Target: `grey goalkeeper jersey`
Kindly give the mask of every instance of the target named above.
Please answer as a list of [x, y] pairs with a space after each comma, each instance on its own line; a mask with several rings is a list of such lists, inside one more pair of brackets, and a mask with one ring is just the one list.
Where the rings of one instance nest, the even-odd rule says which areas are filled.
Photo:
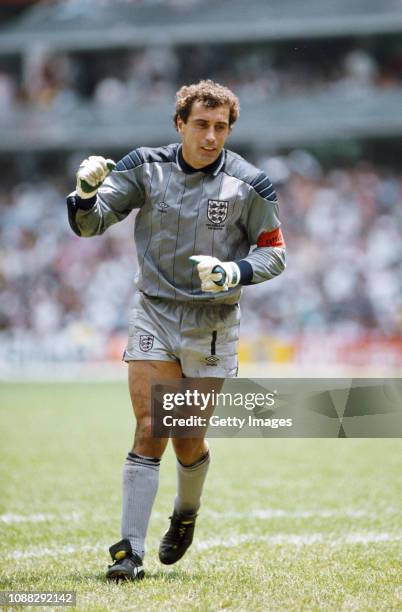
[[85, 237], [101, 234], [111, 225], [122, 220], [134, 209], [139, 209], [135, 222], [134, 235], [139, 262], [138, 289], [149, 296], [178, 301], [202, 301], [224, 303], [237, 303], [240, 297], [241, 287], [213, 294], [202, 292], [196, 266], [188, 259], [192, 255], [212, 255], [223, 261], [237, 261], [241, 271], [241, 284], [252, 284], [262, 282], [280, 274], [285, 266], [285, 250], [280, 230], [277, 197], [270, 181], [264, 173], [233, 152], [224, 149], [217, 161], [198, 172], [186, 164], [181, 153], [181, 144], [172, 144], [161, 148], [139, 148], [126, 155], [109, 175], [92, 200], [82, 200], [74, 193], [67, 197], [70, 225], [76, 234]]

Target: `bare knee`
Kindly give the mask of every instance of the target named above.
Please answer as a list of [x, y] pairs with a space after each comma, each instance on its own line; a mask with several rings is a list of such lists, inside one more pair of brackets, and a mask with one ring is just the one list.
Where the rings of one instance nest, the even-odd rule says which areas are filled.
[[136, 429], [134, 443], [132, 451], [138, 454], [150, 457], [161, 457], [166, 447], [168, 439], [164, 438], [154, 438], [152, 434], [151, 409], [151, 387], [152, 383], [155, 379], [174, 378], [180, 378], [182, 374], [180, 366], [175, 362], [141, 361], [134, 361], [129, 363], [129, 387], [136, 424]]
[[177, 459], [184, 465], [190, 465], [198, 461], [201, 457], [207, 453], [208, 449], [208, 445], [204, 439], [192, 438], [174, 438], [172, 442]]
[[151, 417], [146, 416], [136, 421], [137, 423], [133, 447], [132, 452], [149, 457], [156, 457], [161, 458], [167, 445], [167, 439], [163, 438], [153, 438], [152, 423]]

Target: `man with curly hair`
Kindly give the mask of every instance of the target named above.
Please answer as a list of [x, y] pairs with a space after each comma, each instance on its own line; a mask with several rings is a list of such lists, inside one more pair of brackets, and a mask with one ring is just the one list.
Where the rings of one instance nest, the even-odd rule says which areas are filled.
[[[67, 197], [70, 226], [80, 236], [85, 237], [103, 233], [109, 226], [123, 219], [134, 209], [139, 209], [135, 222], [135, 240], [140, 264], [124, 359], [128, 364], [129, 387], [136, 423], [134, 443], [124, 463], [121, 533], [122, 539], [109, 548], [114, 564], [107, 570], [107, 577], [113, 580], [142, 578], [145, 536], [158, 486], [159, 464], [169, 439], [153, 437], [151, 423], [151, 381], [185, 377], [222, 379], [237, 376], [237, 350], [239, 327], [239, 303], [242, 286], [263, 282], [280, 274], [285, 266], [285, 247], [280, 227], [277, 198], [273, 187], [266, 174], [223, 146], [239, 116], [239, 101], [231, 90], [210, 80], [180, 88], [177, 94], [174, 122], [182, 142], [158, 148], [141, 147], [133, 150], [116, 164], [96, 155], [83, 161], [77, 173], [76, 191]], [[162, 563], [171, 564], [179, 560], [191, 544], [202, 491], [210, 461], [208, 445], [204, 438], [179, 438], [171, 440], [177, 459], [177, 491], [170, 526], [160, 544], [159, 556]]]

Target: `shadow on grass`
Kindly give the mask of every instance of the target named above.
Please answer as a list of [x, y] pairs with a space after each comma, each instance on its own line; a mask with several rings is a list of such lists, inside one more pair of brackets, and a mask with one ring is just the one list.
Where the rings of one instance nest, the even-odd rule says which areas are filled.
[[146, 573], [146, 578], [153, 581], [160, 580], [164, 582], [175, 582], [179, 581], [184, 582], [189, 582], [195, 579], [199, 579], [202, 575], [205, 575], [205, 572], [191, 572], [177, 568], [166, 570], [161, 569], [151, 572]]
[[[124, 580], [119, 582], [120, 585], [145, 584], [152, 582], [172, 583], [177, 582], [184, 583], [193, 581], [205, 576], [204, 572], [191, 573], [187, 571], [174, 568], [176, 569], [164, 570], [162, 569], [154, 571], [146, 570], [145, 577], [143, 580], [137, 581]], [[106, 584], [116, 584], [116, 581], [110, 581], [106, 579], [105, 573], [98, 573], [94, 574], [88, 574], [77, 576], [76, 574], [65, 577], [70, 580], [78, 579], [80, 583], [92, 581], [100, 582]]]
[[[161, 584], [176, 583], [184, 584], [205, 577], [205, 572], [198, 572], [182, 570], [178, 568], [172, 569], [159, 569], [155, 571], [147, 570], [143, 581], [120, 581], [119, 585], [127, 588], [131, 585], [138, 585], [161, 582]], [[69, 573], [57, 573], [57, 583], [59, 590], [72, 590], [82, 587], [86, 589], [95, 584], [116, 585], [116, 582], [107, 580], [104, 571], [95, 573], [89, 572], [80, 572], [77, 570]], [[43, 572], [36, 572], [32, 571], [25, 574], [22, 580], [17, 580], [15, 576], [8, 578], [4, 577], [0, 582], [0, 590], [20, 590], [25, 588], [43, 590], [48, 589], [48, 576], [44, 577]]]

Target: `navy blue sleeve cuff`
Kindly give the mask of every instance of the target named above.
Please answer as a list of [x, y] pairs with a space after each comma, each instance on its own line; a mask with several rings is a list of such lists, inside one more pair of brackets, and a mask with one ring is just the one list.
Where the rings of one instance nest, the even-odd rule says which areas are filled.
[[85, 211], [89, 210], [95, 205], [97, 196], [95, 194], [93, 197], [84, 199], [81, 198], [77, 195], [75, 195], [75, 199], [76, 207], [80, 209]]
[[248, 285], [252, 284], [253, 272], [253, 271], [252, 267], [250, 263], [244, 260], [243, 260], [236, 262], [240, 270], [240, 283], [238, 284], [244, 285]]
[[95, 205], [96, 201], [96, 194], [94, 197], [87, 199], [83, 199], [79, 198], [75, 192], [73, 192], [67, 196], [67, 201], [68, 215], [69, 223], [73, 231], [79, 236], [81, 236], [81, 232], [77, 224], [76, 219], [76, 215], [78, 210], [89, 210]]
[[80, 230], [76, 222], [76, 214], [77, 210], [76, 199], [77, 199], [75, 193], [68, 195], [66, 200], [67, 202], [68, 218], [70, 226], [74, 232], [79, 236], [81, 235]]

